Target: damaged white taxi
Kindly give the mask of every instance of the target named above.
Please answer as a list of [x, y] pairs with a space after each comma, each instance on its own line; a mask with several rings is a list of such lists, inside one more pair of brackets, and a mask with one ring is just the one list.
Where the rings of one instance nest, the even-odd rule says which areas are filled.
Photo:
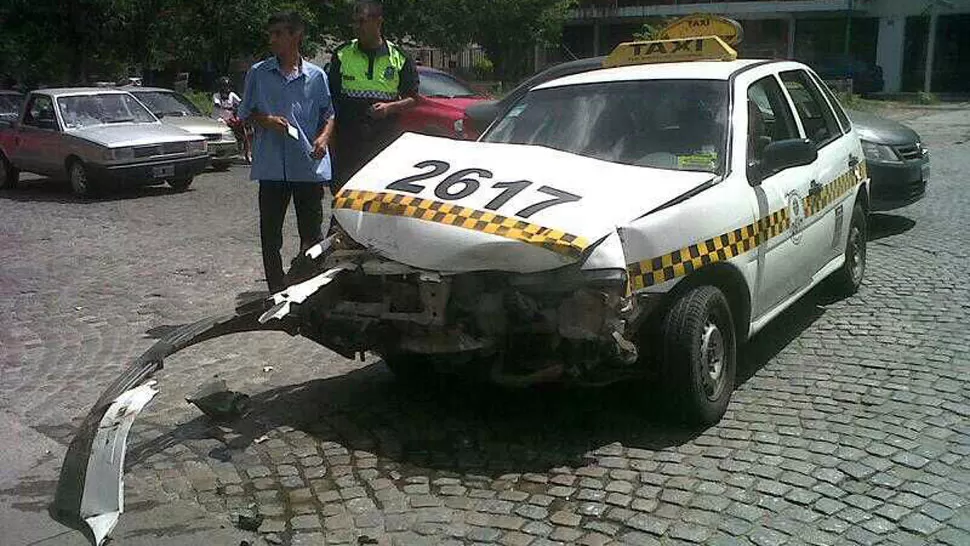
[[335, 197], [336, 234], [309, 250], [285, 290], [220, 318], [206, 319], [177, 331], [144, 354], [104, 393], [75, 438], [61, 475], [57, 507], [89, 524], [100, 543], [122, 511], [121, 482], [125, 436], [135, 414], [150, 400], [163, 359], [184, 347], [225, 334], [257, 330], [281, 330], [313, 340], [349, 358], [368, 352], [380, 355], [394, 373], [407, 381], [454, 373], [519, 386], [552, 380], [596, 386], [619, 380], [654, 378], [662, 386], [643, 395], [662, 396], [688, 421], [709, 425], [722, 417], [734, 389], [738, 347], [811, 288], [826, 279], [848, 294], [860, 288], [866, 264], [868, 180], [859, 139], [835, 97], [808, 67], [794, 62], [742, 60], [718, 37], [621, 44], [599, 70], [557, 79], [534, 88], [495, 122], [477, 143], [405, 134], [359, 172]]

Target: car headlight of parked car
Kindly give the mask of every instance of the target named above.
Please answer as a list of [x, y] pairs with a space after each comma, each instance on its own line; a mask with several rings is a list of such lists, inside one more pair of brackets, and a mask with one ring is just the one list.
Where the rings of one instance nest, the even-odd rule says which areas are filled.
[[125, 161], [134, 159], [134, 149], [131, 147], [120, 147], [118, 148], [110, 148], [105, 150], [103, 156], [106, 161]]
[[187, 152], [191, 154], [207, 153], [207, 142], [204, 140], [199, 140], [195, 141], [189, 141], [187, 144]]
[[231, 128], [227, 128], [222, 132], [221, 139], [224, 141], [233, 141], [235, 140], [235, 136], [232, 129]]
[[863, 140], [861, 142], [864, 153], [867, 160], [871, 160], [889, 162], [900, 162], [900, 158], [894, 149], [890, 146]]
[[460, 136], [464, 136], [464, 119], [459, 119], [453, 122], [453, 129], [456, 135]]

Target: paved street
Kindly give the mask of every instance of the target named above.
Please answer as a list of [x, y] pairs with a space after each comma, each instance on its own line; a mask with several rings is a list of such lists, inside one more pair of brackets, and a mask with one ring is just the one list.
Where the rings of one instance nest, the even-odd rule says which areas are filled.
[[[911, 207], [873, 217], [867, 282], [858, 295], [840, 301], [816, 289], [754, 340], [743, 355], [740, 384], [723, 422], [703, 432], [664, 425], [663, 408], [637, 413], [627, 399], [648, 394], [625, 387], [594, 391], [551, 389], [512, 393], [480, 388], [417, 393], [399, 389], [381, 361], [350, 362], [304, 339], [275, 334], [232, 335], [170, 357], [158, 378], [161, 392], [136, 422], [131, 438], [126, 487], [128, 510], [114, 534], [115, 544], [403, 544], [603, 545], [608, 544], [970, 544], [970, 274], [970, 187], [970, 110], [906, 114], [931, 150], [933, 175], [927, 199]], [[75, 426], [119, 370], [170, 328], [233, 308], [237, 295], [263, 288], [256, 222], [256, 192], [242, 167], [225, 174], [204, 174], [184, 195], [153, 187], [94, 202], [78, 202], [58, 182], [33, 181], [23, 190], [0, 192], [0, 420], [7, 432], [0, 433], [0, 544], [84, 544], [81, 535], [51, 522], [46, 513], [63, 453]], [[252, 412], [230, 426], [216, 426], [183, 399], [202, 382], [216, 376], [252, 398]], [[265, 517], [258, 535], [236, 529], [230, 519], [238, 510], [255, 510]], [[290, 210], [285, 260], [292, 256], [298, 239]]]

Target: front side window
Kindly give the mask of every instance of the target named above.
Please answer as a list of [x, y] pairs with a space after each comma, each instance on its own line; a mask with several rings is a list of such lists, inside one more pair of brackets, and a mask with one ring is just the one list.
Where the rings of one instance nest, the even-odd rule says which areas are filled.
[[58, 98], [57, 102], [66, 126], [70, 128], [78, 128], [106, 124], [129, 123], [149, 123], [158, 121], [146, 108], [130, 95], [123, 93], [111, 93], [109, 94], [100, 94], [69, 96]]
[[54, 115], [54, 106], [50, 98], [43, 95], [37, 95], [30, 102], [26, 115], [24, 115], [24, 125], [29, 125], [33, 127], [42, 127], [46, 129], [57, 128], [57, 119]]
[[173, 93], [157, 91], [148, 91], [144, 92], [133, 92], [137, 99], [147, 106], [152, 113], [159, 117], [172, 116], [180, 117], [187, 116], [201, 116], [202, 114], [196, 106], [184, 96], [177, 93]]
[[818, 89], [807, 76], [804, 71], [798, 70], [780, 73], [781, 78], [793, 101], [807, 137], [820, 148], [841, 136], [841, 130], [832, 111]]
[[757, 164], [762, 158], [765, 147], [774, 142], [799, 138], [794, 118], [779, 84], [773, 76], [768, 76], [757, 81], [748, 88], [747, 95], [748, 121], [748, 165]]
[[599, 83], [544, 89], [530, 92], [510, 110], [481, 140], [489, 142], [538, 145], [606, 161], [636, 166], [721, 173], [725, 168], [728, 118], [728, 84], [724, 81], [698, 80], [644, 80]]

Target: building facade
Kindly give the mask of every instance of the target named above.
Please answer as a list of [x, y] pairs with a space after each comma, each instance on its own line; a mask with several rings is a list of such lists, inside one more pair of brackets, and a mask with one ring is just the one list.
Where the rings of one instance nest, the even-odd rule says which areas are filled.
[[970, 0], [584, 0], [570, 15], [563, 37], [563, 49], [568, 57], [604, 56], [618, 43], [629, 40], [646, 25], [658, 26], [673, 18], [694, 13], [712, 13], [737, 19], [744, 29], [744, 39], [738, 49], [742, 56], [752, 58], [788, 58], [805, 62], [822, 72], [874, 73], [881, 69], [880, 89], [870, 91], [901, 92], [925, 91], [970, 93]]

